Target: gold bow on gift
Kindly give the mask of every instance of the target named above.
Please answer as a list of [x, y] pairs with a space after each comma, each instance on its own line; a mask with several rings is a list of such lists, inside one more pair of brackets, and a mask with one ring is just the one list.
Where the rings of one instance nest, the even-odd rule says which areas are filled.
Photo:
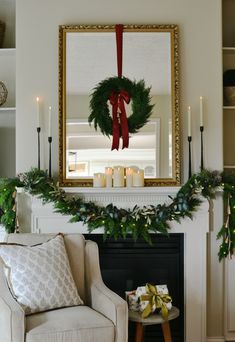
[[147, 283], [145, 287], [146, 287], [146, 294], [141, 295], [140, 297], [140, 301], [148, 301], [148, 304], [144, 310], [141, 315], [143, 319], [144, 318], [148, 317], [152, 312], [152, 310], [155, 304], [156, 310], [158, 309], [161, 310], [161, 313], [164, 320], [168, 319], [168, 309], [166, 305], [166, 303], [172, 302], [172, 298], [167, 294], [162, 294], [158, 293], [157, 288], [153, 285]]

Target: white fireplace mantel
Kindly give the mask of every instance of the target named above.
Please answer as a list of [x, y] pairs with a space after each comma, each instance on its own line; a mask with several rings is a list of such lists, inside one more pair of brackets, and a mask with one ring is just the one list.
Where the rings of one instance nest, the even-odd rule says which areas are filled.
[[[184, 255], [185, 307], [185, 342], [206, 342], [206, 290], [207, 286], [206, 279], [206, 274], [207, 234], [209, 231], [209, 205], [207, 201], [203, 201], [198, 210], [194, 215], [193, 220], [186, 218], [181, 221], [181, 223], [171, 222], [171, 233], [184, 233]], [[49, 204], [43, 205], [41, 200], [22, 192], [18, 194], [18, 213], [20, 225], [20, 231], [25, 232], [43, 233], [68, 232], [73, 233], [78, 232], [83, 233], [87, 233], [87, 227], [81, 223], [68, 223], [69, 217], [53, 212], [53, 205]], [[174, 197], [179, 189], [175, 187], [169, 187], [149, 188], [112, 188], [108, 189], [90, 188], [72, 188], [64, 189], [68, 192], [81, 196], [88, 201], [93, 201], [99, 204], [106, 205], [110, 203], [123, 208], [131, 208], [137, 205], [142, 206], [151, 204], [155, 205], [172, 201], [169, 196]], [[102, 228], [95, 231], [97, 233], [102, 233]]]

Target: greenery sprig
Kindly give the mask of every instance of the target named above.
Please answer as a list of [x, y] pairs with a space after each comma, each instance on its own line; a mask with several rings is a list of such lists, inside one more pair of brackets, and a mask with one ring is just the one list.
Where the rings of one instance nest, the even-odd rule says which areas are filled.
[[202, 201], [202, 197], [210, 200], [215, 198], [218, 190], [223, 190], [225, 205], [225, 221], [218, 233], [218, 239], [223, 239], [218, 253], [220, 260], [226, 257], [231, 257], [235, 252], [235, 175], [217, 171], [204, 170], [197, 174], [195, 174], [183, 185], [174, 198], [170, 198], [170, 204], [160, 204], [141, 207], [137, 206], [127, 209], [119, 208], [112, 204], [105, 206], [98, 205], [93, 202], [87, 202], [78, 196], [74, 196], [67, 194], [53, 180], [48, 177], [47, 172], [36, 169], [30, 171], [19, 175], [18, 177], [10, 179], [0, 179], [0, 222], [4, 225], [7, 232], [14, 232], [16, 219], [15, 201], [16, 187], [22, 187], [31, 194], [39, 196], [45, 203], [52, 202], [55, 211], [65, 215], [71, 215], [70, 222], [82, 222], [87, 225], [89, 233], [100, 227], [104, 227], [104, 239], [110, 236], [116, 238], [125, 237], [130, 233], [135, 240], [142, 237], [151, 244], [151, 233], [157, 233], [168, 234], [170, 229], [169, 222], [174, 221], [180, 222], [185, 217], [193, 218], [193, 214], [198, 208]]

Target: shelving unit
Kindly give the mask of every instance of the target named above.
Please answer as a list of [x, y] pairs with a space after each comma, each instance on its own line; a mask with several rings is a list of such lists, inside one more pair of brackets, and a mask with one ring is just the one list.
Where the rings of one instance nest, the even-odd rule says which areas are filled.
[[222, 49], [224, 54], [229, 54], [227, 55], [231, 54], [235, 54], [235, 47], [223, 47]]
[[235, 106], [223, 106], [223, 110], [234, 110], [235, 108]]
[[15, 10], [16, 0], [0, 0], [0, 20], [6, 23], [6, 28], [3, 45], [0, 49], [0, 79], [6, 86], [8, 93], [7, 100], [0, 108], [0, 177], [11, 177], [15, 176], [15, 135], [15, 117], [16, 113], [15, 88], [16, 62], [15, 33]]
[[[222, 49], [223, 55], [223, 72], [230, 69], [235, 69], [235, 12], [235, 0], [222, 0], [223, 10], [223, 45]], [[223, 110], [223, 124], [224, 146], [224, 167], [226, 170], [230, 169], [233, 173], [235, 169], [235, 141], [234, 137], [235, 123], [235, 106], [228, 106], [224, 103]]]
[[0, 107], [0, 108], [9, 107], [15, 107], [15, 74], [16, 56], [15, 49], [0, 49], [0, 79], [5, 85], [8, 91], [8, 96], [6, 101], [3, 106]]
[[[235, 260], [226, 260], [225, 265], [224, 295], [224, 333], [225, 341], [235, 341], [235, 294], [234, 290], [235, 276]], [[222, 50], [223, 54], [223, 72], [230, 69], [235, 69], [235, 0], [222, 0], [223, 19], [223, 46]], [[232, 173], [235, 173], [235, 106], [231, 106], [223, 105], [223, 125], [224, 147], [224, 169]]]
[[16, 108], [17, 107], [0, 107], [0, 113], [3, 112], [15, 112]]

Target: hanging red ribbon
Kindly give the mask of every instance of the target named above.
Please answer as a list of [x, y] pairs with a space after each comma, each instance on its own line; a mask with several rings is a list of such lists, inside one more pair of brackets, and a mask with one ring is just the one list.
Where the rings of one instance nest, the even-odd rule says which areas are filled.
[[117, 57], [117, 63], [118, 77], [122, 78], [122, 58], [123, 52], [122, 54], [123, 46], [123, 25], [121, 24], [117, 24], [116, 26], [115, 24], [116, 39]]
[[125, 108], [125, 101], [127, 104], [131, 101], [130, 100], [129, 94], [125, 91], [121, 91], [118, 93], [112, 92], [109, 98], [110, 102], [112, 106], [113, 126], [113, 135], [112, 150], [115, 149], [119, 149], [120, 127], [121, 125], [122, 132], [122, 136], [123, 144], [122, 148], [128, 148], [129, 144], [129, 138], [128, 123]]
[[[121, 130], [121, 134], [123, 142], [122, 148], [128, 148], [129, 144], [129, 137], [128, 122], [125, 109], [125, 105], [124, 100], [127, 104], [131, 101], [129, 95], [126, 91], [122, 90], [118, 93], [113, 92], [109, 99], [112, 106], [113, 128], [113, 138], [112, 149], [119, 149], [119, 144], [120, 132]], [[122, 76], [122, 59], [123, 37], [123, 27], [122, 23], [115, 26], [116, 37], [117, 57], [117, 63], [118, 77], [121, 78]]]

